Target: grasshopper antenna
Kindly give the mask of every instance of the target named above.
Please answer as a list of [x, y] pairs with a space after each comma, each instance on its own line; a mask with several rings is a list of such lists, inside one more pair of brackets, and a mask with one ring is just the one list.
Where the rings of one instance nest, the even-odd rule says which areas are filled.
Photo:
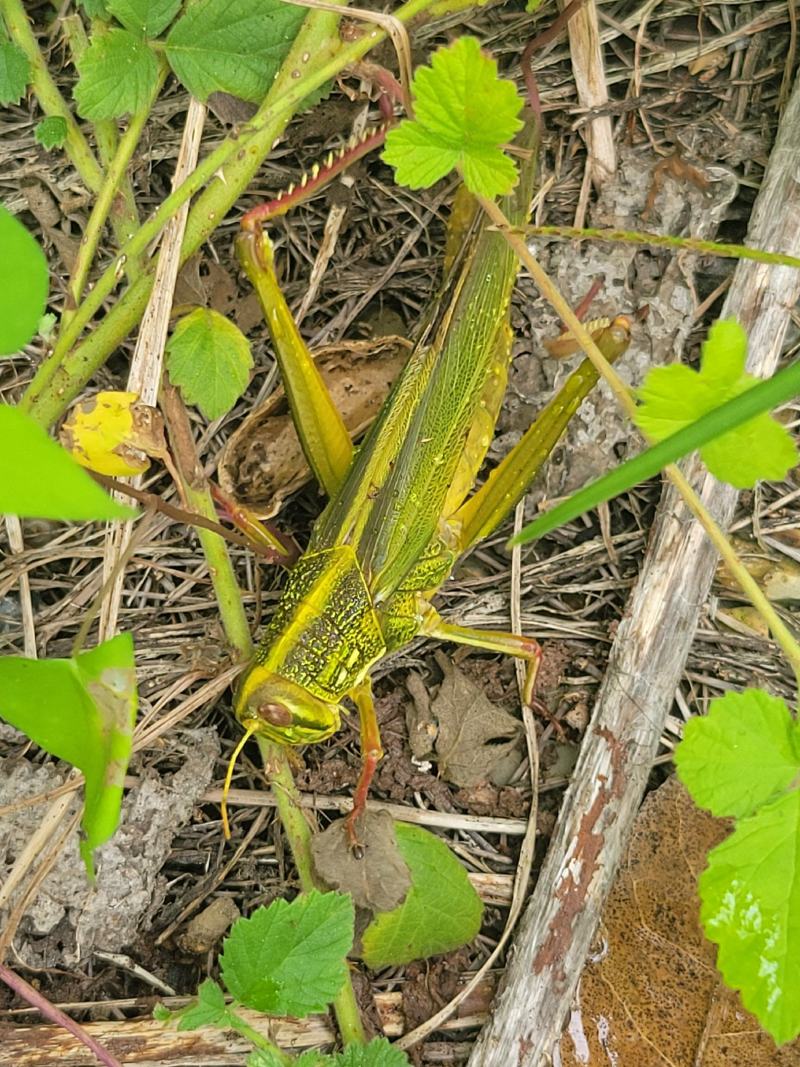
[[222, 792], [221, 807], [221, 814], [224, 836], [226, 841], [231, 839], [230, 827], [227, 812], [227, 800], [230, 790], [235, 763], [248, 740], [258, 730], [258, 722], [251, 722], [236, 746], [229, 761]]

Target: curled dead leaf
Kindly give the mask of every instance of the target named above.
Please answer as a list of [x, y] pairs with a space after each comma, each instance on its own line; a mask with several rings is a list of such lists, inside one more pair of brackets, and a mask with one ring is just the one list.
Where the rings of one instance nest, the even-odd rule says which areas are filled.
[[103, 391], [81, 401], [74, 406], [60, 433], [61, 442], [79, 464], [91, 470], [113, 477], [132, 476], [144, 472], [150, 465], [149, 457], [162, 457], [167, 453], [163, 420], [158, 409], [140, 402], [137, 393], [114, 391]]
[[356, 858], [351, 850], [346, 832], [344, 819], [336, 821], [322, 833], [314, 835], [312, 842], [312, 855], [316, 872], [327, 885], [341, 892], [350, 893], [357, 908], [368, 910], [372, 914], [392, 910], [402, 903], [411, 885], [411, 875], [397, 845], [393, 820], [386, 811], [367, 811], [360, 820], [358, 826], [359, 840], [363, 847], [363, 858]]
[[[224, 491], [249, 508], [261, 519], [270, 518], [278, 512], [285, 498], [311, 478], [294, 426], [283, 389], [279, 388], [269, 398], [265, 404], [250, 414], [231, 437], [222, 454], [219, 466], [219, 481]], [[316, 362], [351, 435], [356, 437], [363, 433], [376, 416], [392, 384], [406, 361], [410, 345], [404, 338], [391, 336], [368, 342], [350, 342], [326, 346], [316, 351]]]

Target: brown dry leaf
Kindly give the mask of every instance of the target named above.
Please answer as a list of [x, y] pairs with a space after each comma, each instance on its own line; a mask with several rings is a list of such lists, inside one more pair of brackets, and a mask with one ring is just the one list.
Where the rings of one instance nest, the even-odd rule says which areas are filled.
[[220, 264], [197, 253], [188, 259], [179, 273], [175, 289], [173, 304], [176, 308], [186, 305], [208, 307], [233, 320], [242, 332], [246, 334], [264, 320], [257, 295], [253, 292], [241, 297], [234, 277]]
[[[779, 552], [768, 548], [763, 548], [754, 542], [737, 537], [734, 541], [734, 547], [751, 575], [757, 581], [771, 601], [800, 600], [800, 565]], [[725, 565], [721, 563], [717, 570], [716, 581], [725, 589], [736, 593], [740, 592], [739, 585]]]
[[735, 632], [748, 636], [755, 635], [762, 638], [769, 638], [770, 633], [769, 628], [758, 610], [748, 604], [743, 606], [727, 608], [716, 612], [715, 619]]
[[[219, 467], [219, 480], [222, 488], [239, 502], [250, 508], [260, 518], [270, 518], [278, 512], [286, 496], [306, 483], [311, 478], [282, 388], [275, 391], [263, 406], [250, 414], [229, 440], [222, 454]], [[401, 337], [385, 337], [376, 341], [343, 343], [322, 347], [316, 354], [316, 360], [337, 409], [341, 412], [348, 430], [355, 437], [362, 433], [375, 417], [393, 382], [406, 361], [410, 344]]]
[[421, 676], [414, 672], [409, 672], [405, 682], [406, 688], [413, 701], [406, 706], [406, 721], [409, 743], [413, 756], [420, 761], [429, 759], [433, 755], [435, 739], [439, 730], [431, 708], [431, 700], [426, 686]]
[[69, 221], [65, 217], [61, 208], [46, 186], [37, 182], [23, 182], [21, 190], [27, 201], [28, 207], [41, 227], [45, 238], [53, 243], [68, 273], [72, 272], [81, 242], [67, 233], [63, 228], [69, 226]]
[[599, 937], [599, 960], [587, 964], [581, 979], [578, 1003], [560, 1041], [561, 1067], [606, 1067], [613, 1063], [629, 1067], [800, 1067], [800, 1040], [778, 1049], [752, 1016], [743, 1010], [736, 994], [724, 988], [714, 966], [716, 948], [701, 935], [697, 886], [708, 853], [726, 834], [726, 823], [696, 808], [677, 779], [671, 778], [646, 800], [638, 816], [628, 851], [605, 907]]
[[[431, 704], [431, 712], [439, 728], [435, 743], [435, 754], [441, 774], [447, 781], [467, 789], [485, 780], [493, 780], [493, 773], [519, 743], [522, 730], [519, 720], [489, 701], [484, 692], [442, 654], [437, 652], [436, 658], [444, 675], [438, 694]], [[493, 782], [498, 785], [505, 785], [508, 779], [507, 773], [502, 781]]]
[[321, 879], [332, 888], [352, 895], [355, 906], [373, 913], [392, 910], [402, 903], [411, 885], [410, 873], [397, 845], [392, 817], [385, 811], [367, 811], [358, 824], [358, 836], [363, 849], [363, 858], [355, 858], [346, 834], [345, 819], [336, 821], [322, 833], [314, 835], [312, 842], [312, 853], [315, 870]]

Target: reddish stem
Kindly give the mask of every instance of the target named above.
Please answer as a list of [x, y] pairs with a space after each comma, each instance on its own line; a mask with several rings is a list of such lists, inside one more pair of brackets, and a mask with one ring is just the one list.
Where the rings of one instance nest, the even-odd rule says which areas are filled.
[[109, 1067], [122, 1067], [121, 1062], [89, 1035], [83, 1027], [64, 1013], [21, 977], [0, 962], [0, 980], [4, 981], [11, 989], [32, 1006], [39, 1010], [44, 1017], [68, 1031], [89, 1049], [99, 1062]]
[[316, 166], [309, 172], [305, 173], [297, 185], [291, 185], [272, 200], [256, 206], [244, 215], [241, 221], [242, 228], [247, 231], [256, 231], [263, 221], [285, 214], [299, 202], [313, 195], [328, 182], [355, 162], [382, 144], [392, 122], [385, 122], [369, 131], [357, 142], [350, 142], [336, 153], [330, 153], [323, 166]]
[[522, 53], [521, 64], [523, 76], [526, 86], [529, 103], [541, 122], [541, 104], [536, 79], [531, 66], [532, 57], [535, 52], [548, 44], [557, 37], [570, 20], [584, 4], [586, 0], [571, 0], [547, 29], [530, 41]]

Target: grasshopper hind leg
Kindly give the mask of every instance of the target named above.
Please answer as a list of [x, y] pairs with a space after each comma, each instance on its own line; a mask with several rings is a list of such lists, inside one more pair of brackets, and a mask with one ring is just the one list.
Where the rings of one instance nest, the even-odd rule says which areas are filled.
[[432, 608], [426, 611], [422, 631], [425, 635], [440, 639], [513, 656], [526, 661], [526, 675], [523, 698], [527, 706], [532, 704], [536, 678], [542, 655], [541, 648], [534, 639], [508, 632], [479, 629], [446, 622]]

